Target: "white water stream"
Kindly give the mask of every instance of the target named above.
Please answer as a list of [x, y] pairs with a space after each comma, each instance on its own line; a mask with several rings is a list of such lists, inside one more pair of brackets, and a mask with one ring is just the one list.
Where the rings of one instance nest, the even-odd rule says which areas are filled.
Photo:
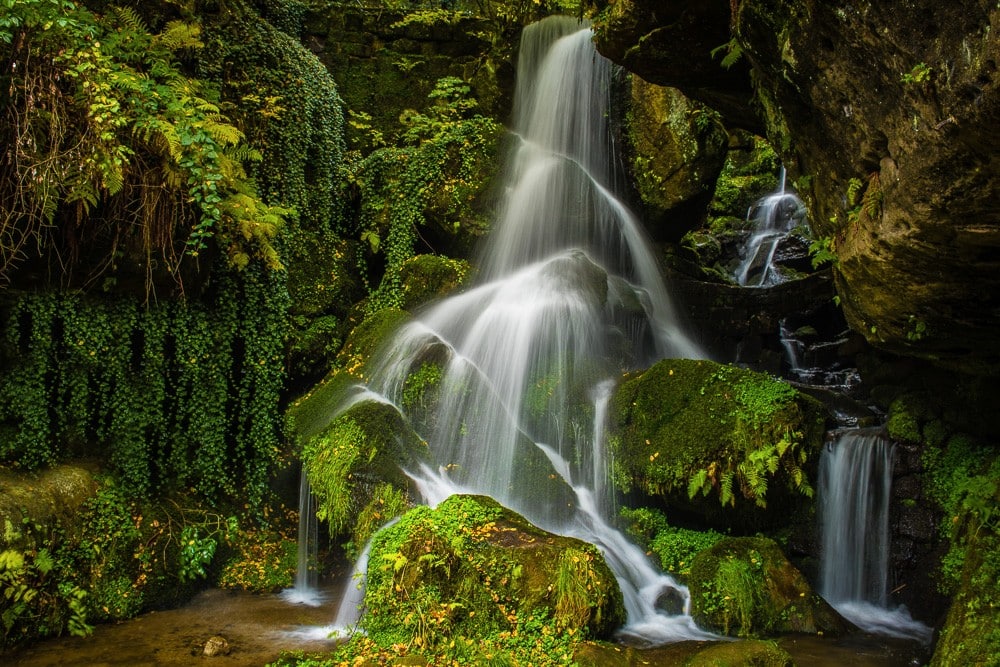
[[889, 608], [887, 590], [889, 555], [889, 506], [893, 460], [893, 446], [880, 429], [854, 429], [842, 431], [834, 442], [828, 445], [820, 461], [819, 493], [822, 531], [821, 594], [846, 618], [866, 632], [929, 642], [932, 630], [911, 617], [905, 607]]
[[700, 358], [706, 356], [681, 328], [654, 256], [637, 219], [614, 193], [612, 140], [608, 125], [613, 68], [593, 47], [591, 30], [573, 18], [553, 17], [525, 28], [521, 42], [513, 131], [519, 142], [510, 160], [505, 199], [480, 261], [479, 282], [464, 292], [433, 305], [394, 335], [392, 348], [372, 364], [366, 391], [399, 406], [405, 378], [430, 357], [442, 364], [438, 404], [432, 417], [422, 422], [407, 414], [413, 426], [428, 443], [431, 464], [409, 471], [427, 504], [434, 505], [455, 493], [488, 494], [543, 528], [593, 542], [603, 551], [622, 588], [628, 617], [621, 634], [644, 644], [713, 637], [697, 628], [688, 613], [669, 614], [656, 607], [664, 594], [688, 601], [687, 589], [653, 567], [643, 552], [607, 523], [611, 505], [603, 438], [610, 391], [623, 370], [645, 366], [663, 356]]
[[747, 220], [753, 224], [753, 231], [741, 253], [742, 260], [735, 272], [736, 281], [742, 286], [763, 287], [775, 285], [783, 281], [780, 273], [775, 269], [773, 261], [775, 253], [780, 243], [795, 226], [801, 222], [805, 212], [804, 204], [795, 193], [786, 192], [785, 169], [781, 167], [778, 187], [774, 193], [762, 198], [751, 207], [747, 214]]

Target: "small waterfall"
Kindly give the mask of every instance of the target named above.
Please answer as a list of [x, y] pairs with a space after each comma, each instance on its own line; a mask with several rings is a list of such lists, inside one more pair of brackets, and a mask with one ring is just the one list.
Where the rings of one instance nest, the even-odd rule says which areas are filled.
[[781, 282], [782, 278], [773, 265], [773, 259], [777, 248], [782, 239], [800, 222], [804, 214], [804, 204], [795, 194], [786, 192], [785, 183], [785, 170], [782, 165], [779, 176], [779, 187], [775, 192], [759, 200], [748, 210], [747, 221], [752, 223], [753, 231], [741, 253], [742, 261], [735, 273], [738, 284], [744, 286], [759, 287], [770, 286]]
[[454, 493], [488, 494], [542, 528], [588, 540], [602, 549], [621, 586], [629, 616], [622, 635], [646, 644], [709, 638], [686, 613], [670, 615], [657, 608], [656, 600], [667, 595], [687, 602], [687, 589], [653, 568], [644, 553], [609, 526], [602, 512], [609, 494], [603, 441], [608, 402], [615, 380], [625, 370], [644, 366], [663, 356], [704, 358], [701, 348], [682, 329], [641, 224], [615, 194], [608, 112], [613, 66], [593, 49], [592, 31], [575, 18], [551, 17], [524, 29], [519, 57], [513, 133], [519, 141], [510, 160], [506, 197], [481, 258], [478, 282], [465, 291], [432, 305], [393, 336], [393, 346], [370, 364], [367, 391], [399, 407], [405, 378], [428, 357], [441, 360], [442, 372], [434, 415], [423, 423], [414, 415], [405, 415], [427, 444], [430, 463], [408, 472], [427, 503], [433, 506]]
[[316, 504], [306, 472], [303, 467], [300, 480], [297, 566], [294, 587], [283, 591], [282, 595], [289, 602], [314, 606], [319, 606], [323, 601], [318, 589], [318, 573], [317, 569], [318, 551], [318, 520], [316, 516]]
[[835, 441], [827, 445], [820, 462], [819, 491], [822, 544], [820, 592], [839, 612], [863, 630], [879, 634], [929, 641], [931, 629], [911, 618], [905, 608], [889, 609], [887, 591], [889, 552], [889, 507], [894, 447], [880, 428], [846, 430], [839, 433]]

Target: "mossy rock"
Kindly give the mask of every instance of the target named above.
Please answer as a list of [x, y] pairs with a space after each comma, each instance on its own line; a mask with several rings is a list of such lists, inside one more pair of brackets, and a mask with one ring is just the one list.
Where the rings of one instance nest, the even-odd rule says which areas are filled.
[[287, 431], [292, 441], [300, 444], [327, 426], [335, 415], [336, 410], [352, 387], [363, 380], [365, 366], [380, 347], [410, 316], [407, 312], [396, 309], [386, 309], [377, 312], [361, 321], [353, 330], [338, 353], [336, 363], [338, 368], [300, 397], [292, 402], [286, 414]]
[[[614, 459], [613, 479], [621, 492], [639, 491], [655, 499], [650, 505], [666, 504], [697, 514], [711, 525], [747, 529], [748, 525], [787, 520], [790, 509], [813, 495], [809, 477], [818, 465], [827, 417], [823, 404], [768, 375], [704, 360], [662, 360], [645, 371], [626, 374], [613, 395], [610, 413], [610, 444]], [[775, 502], [782, 504], [781, 516], [765, 516], [766, 506]]]
[[362, 628], [380, 645], [409, 644], [430, 648], [456, 637], [483, 638], [514, 630], [526, 621], [543, 622], [554, 632], [571, 629], [595, 637], [607, 637], [626, 620], [620, 587], [597, 548], [580, 540], [545, 532], [489, 497], [479, 496], [452, 496], [433, 509], [422, 505], [405, 514], [399, 522], [377, 533], [372, 542], [365, 597], [366, 612], [361, 621]]
[[995, 665], [1000, 653], [1000, 605], [996, 604], [1000, 597], [1000, 540], [993, 534], [985, 533], [972, 539], [967, 551], [960, 584], [949, 611], [931, 662], [931, 667], [946, 667], [952, 665]]
[[[679, 210], [704, 213], [704, 207], [711, 198], [714, 181], [722, 168], [726, 153], [727, 134], [714, 111], [688, 99], [677, 89], [652, 85], [635, 76], [632, 85], [631, 107], [628, 117], [628, 134], [632, 151], [631, 165], [637, 190], [647, 217], [657, 223], [667, 223], [668, 213]], [[686, 218], [697, 223], [697, 217], [672, 215], [669, 224], [676, 226], [678, 218]], [[676, 237], [687, 230], [682, 229], [669, 235]]]
[[787, 651], [771, 641], [753, 640], [736, 641], [714, 644], [700, 651], [683, 663], [685, 667], [794, 667], [794, 661]]
[[819, 633], [836, 637], [847, 632], [853, 627], [813, 590], [802, 574], [787, 559], [773, 539], [753, 537], [723, 539], [697, 555], [693, 561], [688, 581], [691, 597], [691, 614], [700, 627], [727, 635], [746, 637], [771, 636], [784, 633]]
[[24, 551], [53, 546], [51, 536], [61, 531], [71, 536], [80, 532], [77, 525], [84, 504], [97, 493], [98, 483], [89, 469], [73, 465], [61, 465], [36, 473], [15, 473], [0, 467], [0, 547], [0, 551], [8, 549]]
[[465, 282], [472, 270], [468, 261], [435, 255], [417, 255], [403, 263], [401, 271], [403, 306], [407, 311], [434, 299], [441, 298], [454, 291]]
[[303, 462], [318, 505], [317, 516], [328, 523], [331, 533], [358, 532], [356, 522], [364, 509], [370, 505], [374, 497], [385, 484], [403, 490], [409, 489], [409, 480], [403, 470], [407, 465], [415, 465], [426, 452], [426, 445], [412, 429], [393, 405], [371, 400], [366, 400], [355, 404], [338, 415], [322, 430], [305, 441], [303, 449]]

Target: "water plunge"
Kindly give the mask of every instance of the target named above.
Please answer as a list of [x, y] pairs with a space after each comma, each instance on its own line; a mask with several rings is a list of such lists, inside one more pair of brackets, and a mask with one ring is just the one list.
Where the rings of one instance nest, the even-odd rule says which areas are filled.
[[406, 415], [415, 429], [428, 443], [431, 463], [409, 473], [430, 505], [459, 492], [487, 494], [544, 528], [596, 543], [604, 552], [622, 588], [629, 620], [622, 634], [647, 644], [708, 637], [687, 614], [671, 615], [656, 608], [657, 598], [671, 595], [687, 600], [687, 589], [652, 567], [644, 553], [608, 525], [604, 517], [612, 504], [603, 445], [604, 421], [612, 385], [623, 370], [644, 366], [663, 356], [704, 358], [699, 346], [683, 332], [640, 224], [614, 193], [613, 156], [607, 118], [613, 81], [612, 65], [594, 50], [591, 30], [572, 18], [552, 17], [524, 29], [520, 53], [513, 133], [518, 141], [510, 163], [506, 196], [482, 258], [479, 282], [464, 292], [431, 306], [393, 336], [393, 347], [372, 363], [368, 390], [400, 406], [405, 378], [430, 358], [442, 366], [438, 403], [432, 416]]
[[821, 593], [843, 616], [865, 631], [892, 636], [929, 641], [932, 630], [911, 618], [905, 607], [889, 610], [887, 589], [889, 554], [889, 506], [894, 448], [881, 429], [854, 429], [840, 432], [835, 441], [829, 444], [820, 459], [819, 492], [822, 532]]

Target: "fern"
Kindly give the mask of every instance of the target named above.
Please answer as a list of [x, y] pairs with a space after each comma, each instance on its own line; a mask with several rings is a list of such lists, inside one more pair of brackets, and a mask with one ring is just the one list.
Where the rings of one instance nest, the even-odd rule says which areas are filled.
[[846, 195], [847, 203], [847, 207], [854, 207], [858, 202], [858, 196], [864, 184], [859, 178], [851, 178], [848, 183]]
[[204, 44], [201, 40], [201, 26], [196, 23], [190, 23], [177, 20], [167, 23], [162, 32], [153, 38], [155, 43], [171, 51], [202, 48]]
[[863, 195], [861, 202], [862, 209], [867, 217], [870, 219], [880, 218], [882, 214], [884, 197], [878, 172], [871, 174], [868, 185]]

